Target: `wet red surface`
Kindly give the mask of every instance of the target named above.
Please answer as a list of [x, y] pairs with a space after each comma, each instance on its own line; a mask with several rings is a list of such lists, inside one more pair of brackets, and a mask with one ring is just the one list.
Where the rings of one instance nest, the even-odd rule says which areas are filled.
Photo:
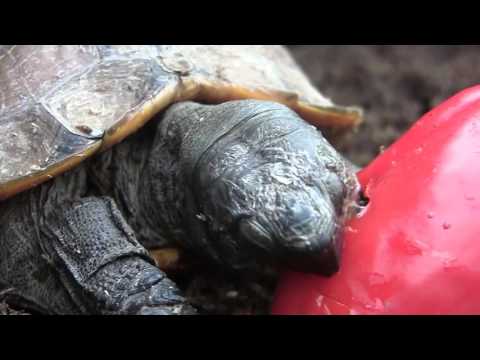
[[359, 173], [359, 178], [369, 203], [365, 209], [348, 223], [342, 236], [344, 245], [341, 270], [330, 278], [294, 273], [286, 274], [281, 281], [273, 308], [274, 313], [287, 314], [480, 314], [480, 244], [477, 239], [480, 232], [480, 191], [478, 187], [480, 180], [480, 85], [461, 92], [426, 114], [404, 135], [368, 166]]

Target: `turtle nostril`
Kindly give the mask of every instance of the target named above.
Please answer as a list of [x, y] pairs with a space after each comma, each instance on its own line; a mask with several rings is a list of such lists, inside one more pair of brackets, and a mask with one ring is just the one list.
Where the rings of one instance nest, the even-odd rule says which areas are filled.
[[314, 211], [311, 207], [304, 204], [292, 203], [288, 210], [287, 216], [285, 220], [285, 226], [290, 228], [296, 234], [301, 234], [306, 228], [310, 227], [315, 218]]

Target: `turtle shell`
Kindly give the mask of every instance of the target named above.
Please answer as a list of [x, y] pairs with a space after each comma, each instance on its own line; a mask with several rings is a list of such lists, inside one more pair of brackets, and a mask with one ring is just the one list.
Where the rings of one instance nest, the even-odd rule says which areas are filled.
[[359, 109], [336, 106], [316, 90], [285, 49], [279, 46], [132, 45], [24, 45], [12, 46], [0, 46], [0, 178], [0, 200], [37, 185], [72, 168], [95, 153], [107, 149], [141, 127], [156, 114], [174, 102], [189, 100], [207, 103], [219, 103], [230, 100], [253, 99], [277, 101], [290, 107], [306, 120], [323, 129], [340, 133], [357, 125], [362, 118]]

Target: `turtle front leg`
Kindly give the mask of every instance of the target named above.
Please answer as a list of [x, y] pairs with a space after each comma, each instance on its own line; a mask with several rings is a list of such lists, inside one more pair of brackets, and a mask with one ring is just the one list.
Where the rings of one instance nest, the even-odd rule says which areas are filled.
[[154, 265], [146, 250], [139, 244], [132, 231], [111, 199], [104, 197], [90, 197], [64, 202], [54, 208], [31, 206], [39, 201], [35, 194], [26, 194], [3, 210], [0, 228], [0, 283], [11, 290], [5, 293], [7, 300], [43, 313], [70, 314], [191, 314], [196, 312], [180, 294], [175, 284], [159, 269]]

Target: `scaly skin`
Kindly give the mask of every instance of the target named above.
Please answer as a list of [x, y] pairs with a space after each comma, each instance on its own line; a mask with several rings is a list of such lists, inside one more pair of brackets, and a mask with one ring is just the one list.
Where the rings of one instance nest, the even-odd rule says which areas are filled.
[[9, 295], [11, 301], [44, 313], [161, 314], [190, 314], [194, 312], [163, 272], [154, 266], [145, 249], [174, 244], [230, 270], [254, 268], [259, 264], [267, 262], [302, 270], [331, 274], [339, 269], [339, 248], [335, 235], [357, 194], [358, 186], [353, 170], [317, 131], [284, 106], [263, 101], [236, 101], [214, 106], [186, 102], [174, 105], [139, 132], [117, 146], [50, 182], [2, 203], [0, 210], [0, 283], [15, 289]]

